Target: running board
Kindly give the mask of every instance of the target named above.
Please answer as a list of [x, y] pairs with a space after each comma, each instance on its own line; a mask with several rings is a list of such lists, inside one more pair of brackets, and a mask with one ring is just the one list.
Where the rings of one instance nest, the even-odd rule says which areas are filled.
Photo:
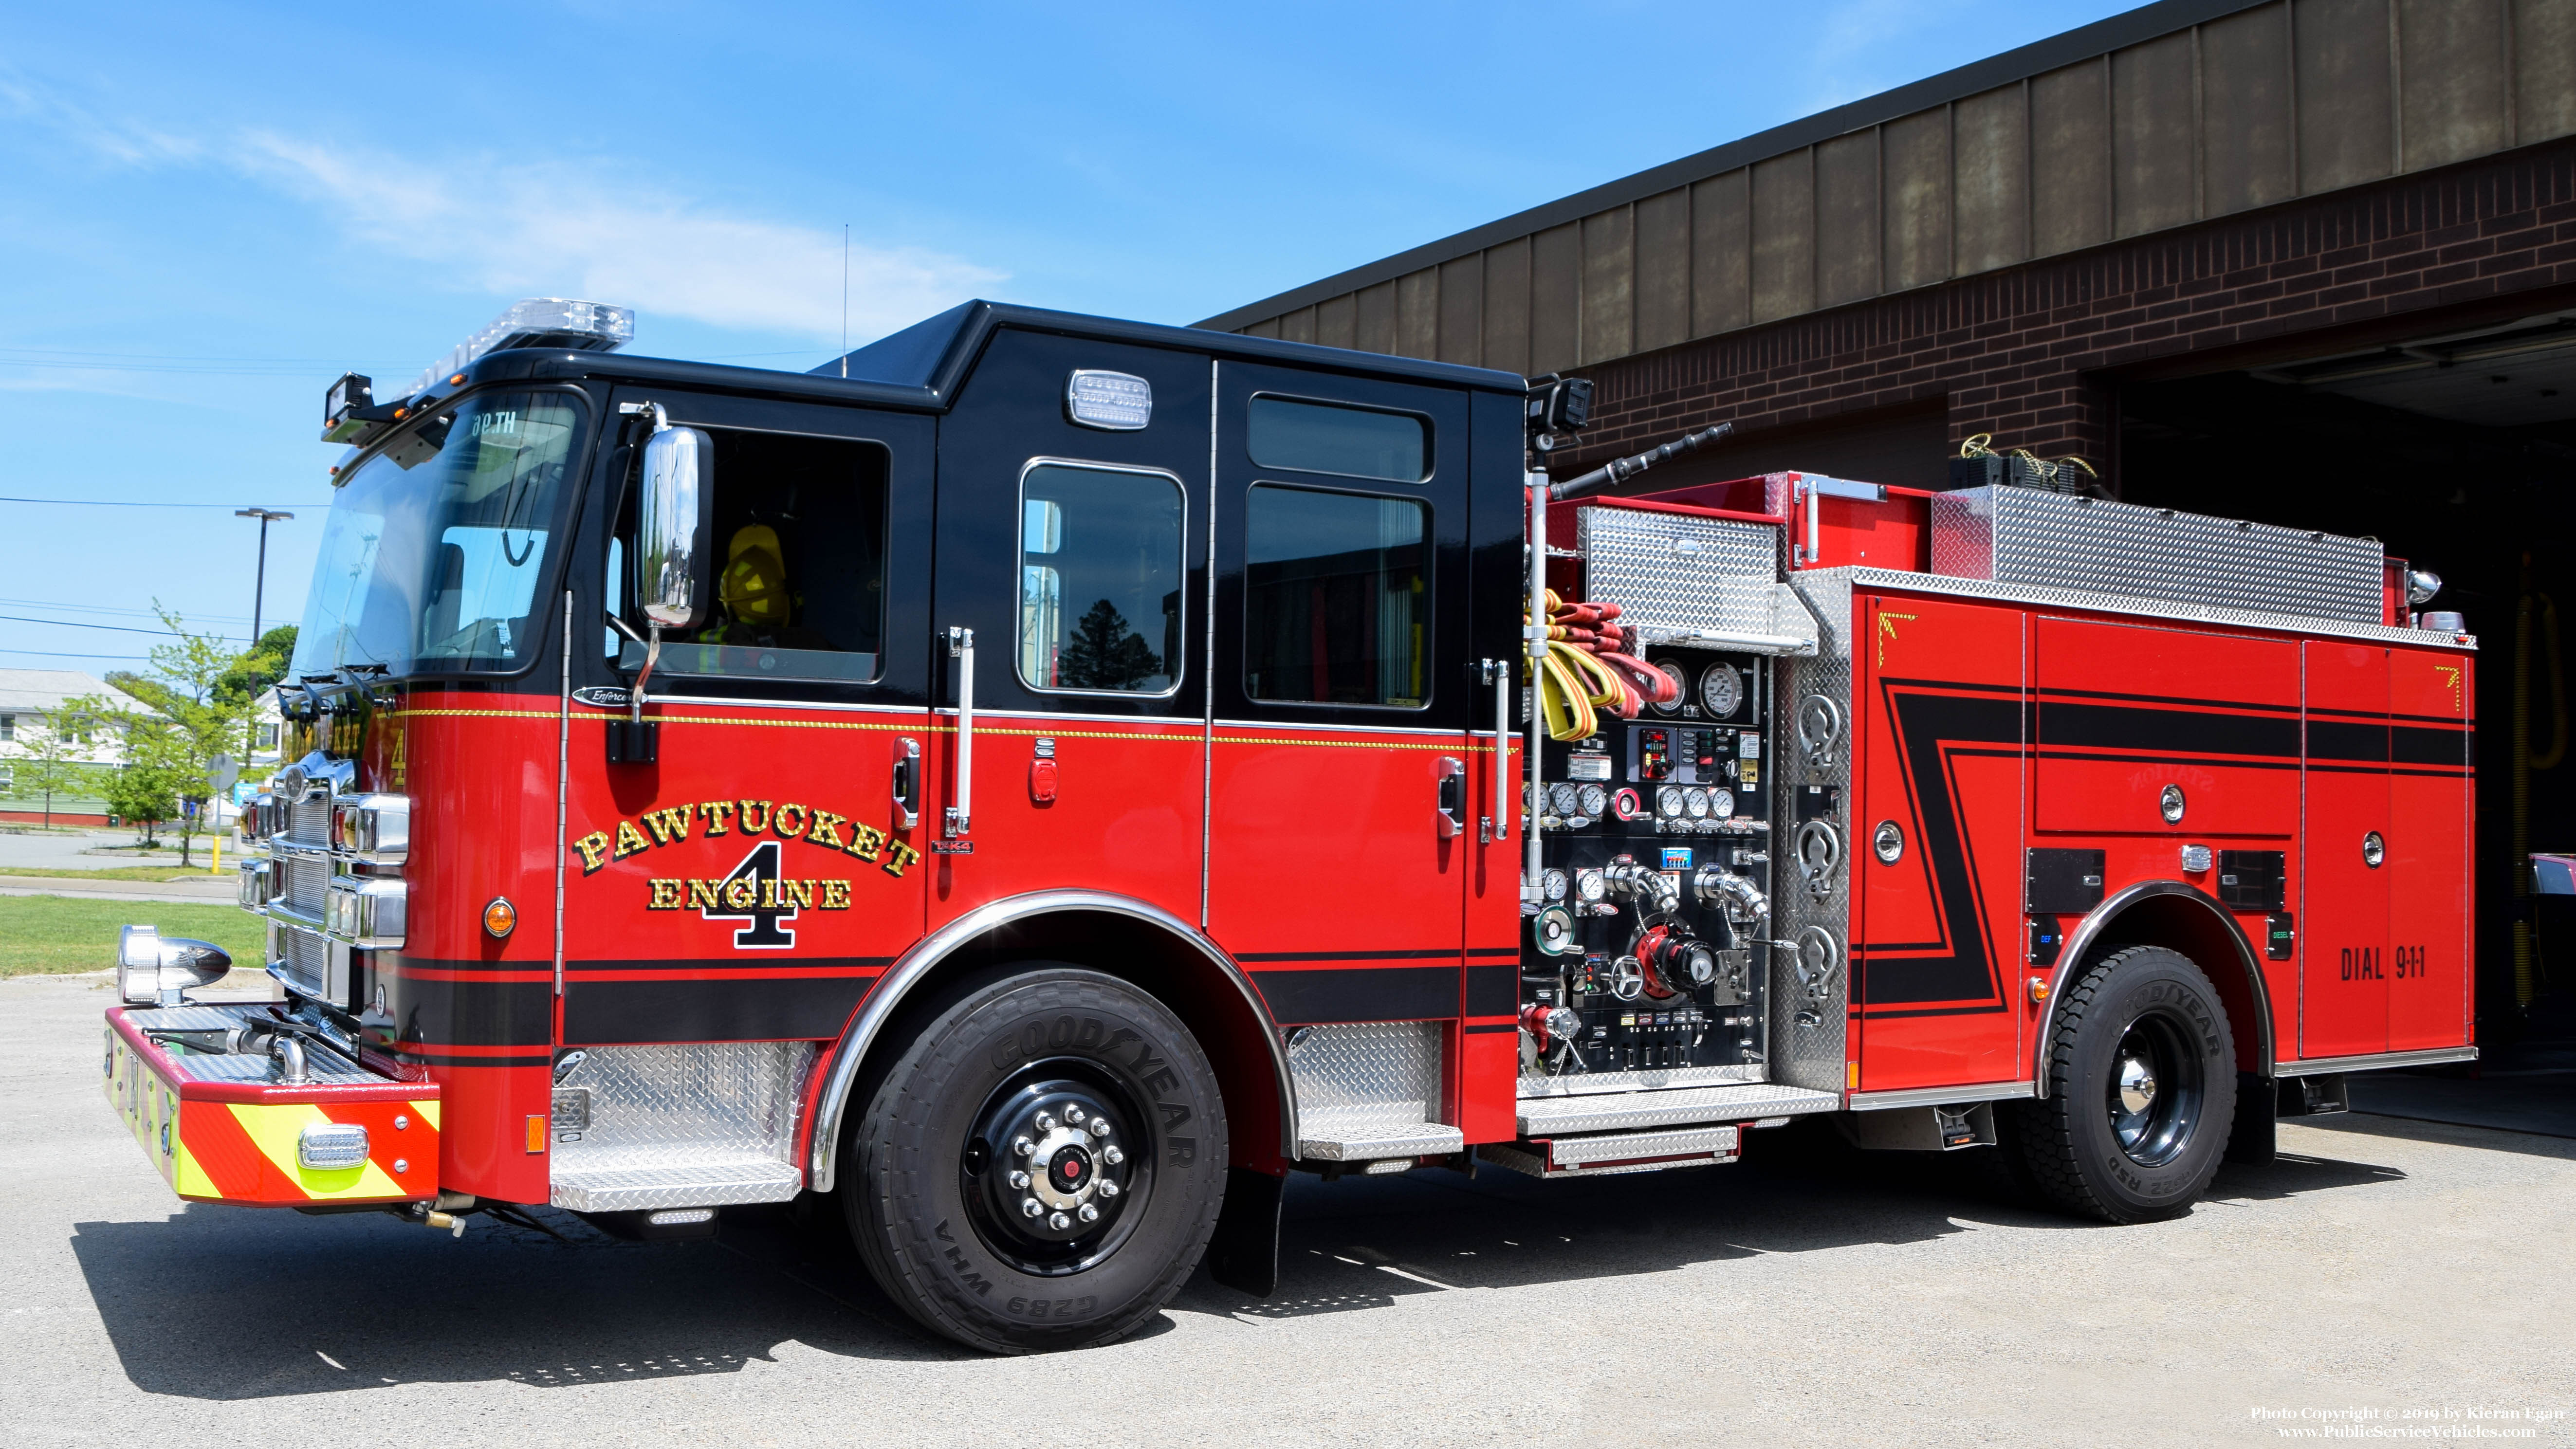
[[[1552, 1138], [1575, 1134], [1676, 1127], [1715, 1123], [1739, 1123], [1840, 1110], [1842, 1102], [1836, 1093], [1768, 1084], [1738, 1085], [1652, 1090], [1602, 1096], [1523, 1099], [1516, 1104], [1518, 1131], [1526, 1138]], [[1496, 1150], [1480, 1147], [1480, 1154]]]
[[1730, 1124], [1668, 1131], [1598, 1134], [1483, 1146], [1478, 1149], [1479, 1160], [1535, 1177], [1554, 1178], [1643, 1172], [1734, 1162], [1740, 1153], [1740, 1127]]
[[664, 1166], [592, 1167], [554, 1173], [550, 1190], [550, 1205], [576, 1212], [614, 1212], [791, 1201], [803, 1188], [803, 1176], [795, 1166], [768, 1157]]
[[1350, 1163], [1449, 1155], [1464, 1151], [1464, 1137], [1460, 1127], [1431, 1122], [1415, 1122], [1407, 1124], [1378, 1124], [1337, 1131], [1315, 1124], [1307, 1124], [1320, 1135], [1301, 1136], [1299, 1155], [1302, 1160]]

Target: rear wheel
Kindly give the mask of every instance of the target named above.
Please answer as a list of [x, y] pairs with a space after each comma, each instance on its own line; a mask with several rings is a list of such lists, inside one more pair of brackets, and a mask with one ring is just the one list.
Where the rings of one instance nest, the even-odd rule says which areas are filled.
[[2179, 1217], [2204, 1192], [2223, 1155], [2233, 1120], [2237, 1085], [2232, 1034], [2225, 1011], [2207, 978], [2190, 959], [2162, 947], [2134, 947], [2106, 958], [2079, 976], [2060, 1003], [2048, 1049], [2049, 1098], [2013, 1104], [2005, 1116], [2016, 1177], [2063, 1211], [2121, 1224]]
[[926, 1021], [886, 1072], [850, 1142], [853, 1170], [842, 1197], [861, 1254], [884, 1289], [929, 1329], [977, 1348], [1011, 1353], [1082, 1346], [1114, 1339], [1136, 1328], [1175, 1293], [1204, 1252], [1221, 1203], [1228, 1154], [1224, 1115], [1211, 1068], [1191, 1033], [1165, 1006], [1128, 983], [1095, 971], [1053, 963], [1033, 963], [966, 990]]

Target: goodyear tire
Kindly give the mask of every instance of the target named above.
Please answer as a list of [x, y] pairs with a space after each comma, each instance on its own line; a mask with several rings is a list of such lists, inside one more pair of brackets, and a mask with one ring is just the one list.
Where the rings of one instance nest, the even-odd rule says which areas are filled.
[[2134, 1223], [2180, 1217], [2206, 1189], [2224, 1153], [2233, 1120], [2237, 1084], [2233, 1036], [2224, 1008], [2204, 973], [2190, 959], [2163, 947], [2134, 947], [2112, 954], [2080, 975], [2059, 1004], [2048, 1045], [2048, 1098], [2011, 1104], [2004, 1151], [2015, 1156], [2013, 1176], [2061, 1211], [2115, 1223]]
[[1161, 1002], [1113, 976], [1060, 963], [1029, 963], [963, 989], [925, 1021], [884, 1073], [850, 1142], [856, 1171], [842, 1198], [861, 1255], [882, 1287], [931, 1331], [998, 1354], [1072, 1348], [1113, 1340], [1138, 1328], [1178, 1290], [1203, 1254], [1219, 1212], [1228, 1162], [1226, 1123], [1213, 1072], [1193, 1035]]

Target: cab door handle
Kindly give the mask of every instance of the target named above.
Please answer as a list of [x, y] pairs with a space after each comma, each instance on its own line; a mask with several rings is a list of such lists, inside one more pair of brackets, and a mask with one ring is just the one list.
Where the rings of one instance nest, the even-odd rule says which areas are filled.
[[1464, 763], [1458, 757], [1442, 756], [1437, 763], [1437, 813], [1440, 838], [1453, 838], [1464, 833], [1467, 779]]
[[966, 837], [971, 831], [971, 802], [974, 732], [975, 647], [973, 629], [961, 626], [948, 629], [949, 655], [958, 660], [959, 677], [954, 804], [947, 809], [943, 823], [943, 836], [952, 840]]
[[899, 827], [906, 830], [917, 828], [919, 821], [921, 745], [918, 741], [907, 737], [899, 739], [895, 744], [892, 774], [892, 795]]

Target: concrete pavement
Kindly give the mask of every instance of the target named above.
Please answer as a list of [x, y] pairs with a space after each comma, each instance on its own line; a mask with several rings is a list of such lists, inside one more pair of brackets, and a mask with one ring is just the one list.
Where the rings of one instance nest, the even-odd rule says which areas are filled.
[[[1742, 1165], [1544, 1185], [1499, 1172], [1291, 1183], [1282, 1292], [1261, 1302], [1199, 1278], [1137, 1338], [1080, 1354], [1001, 1361], [960, 1352], [911, 1330], [834, 1239], [783, 1211], [738, 1213], [718, 1241], [648, 1247], [614, 1242], [549, 1211], [562, 1240], [477, 1219], [463, 1241], [376, 1215], [323, 1217], [177, 1204], [99, 1097], [97, 1020], [110, 997], [90, 978], [0, 981], [0, 1301], [12, 1351], [0, 1379], [0, 1420], [23, 1445], [410, 1441], [445, 1445], [1211, 1443], [2251, 1444], [2281, 1437], [2255, 1410], [2483, 1413], [2576, 1410], [2565, 1306], [2576, 1287], [2576, 1141], [2359, 1116], [2283, 1126], [2280, 1162], [2223, 1172], [2214, 1198], [2182, 1221], [2122, 1230], [2072, 1222], [2000, 1198], [1984, 1182], [1977, 1155], [1860, 1157], [1797, 1128], [1755, 1135]], [[2570, 1419], [2458, 1420], [2533, 1435], [2510, 1442], [2570, 1443]]]

